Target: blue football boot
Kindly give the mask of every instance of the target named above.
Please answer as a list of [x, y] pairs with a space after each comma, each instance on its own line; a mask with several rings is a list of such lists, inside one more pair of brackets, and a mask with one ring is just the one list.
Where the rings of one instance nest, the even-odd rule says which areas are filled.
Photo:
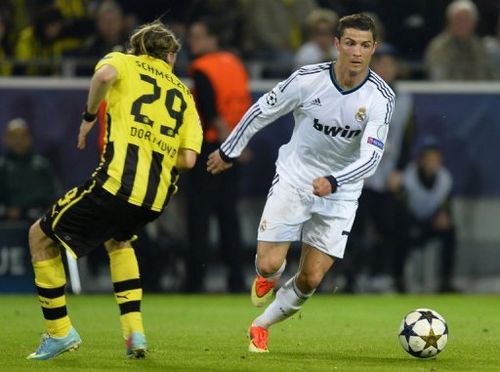
[[36, 360], [46, 360], [51, 359], [67, 351], [72, 351], [78, 349], [82, 341], [79, 335], [75, 329], [72, 326], [67, 336], [60, 338], [51, 336], [46, 333], [42, 335], [41, 343], [37, 350], [28, 356], [27, 359]]

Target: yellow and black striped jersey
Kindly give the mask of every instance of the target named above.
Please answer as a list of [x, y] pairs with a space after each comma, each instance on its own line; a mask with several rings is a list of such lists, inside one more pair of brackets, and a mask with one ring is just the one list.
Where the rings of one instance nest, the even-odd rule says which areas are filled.
[[115, 68], [118, 75], [106, 96], [106, 128], [104, 148], [100, 163], [93, 176], [104, 189], [134, 205], [145, 207], [155, 211], [162, 211], [176, 187], [178, 175], [175, 166], [179, 148], [190, 149], [200, 153], [202, 138], [202, 130], [191, 92], [173, 73], [170, 65], [162, 60], [144, 55], [138, 56], [114, 52], [107, 55], [96, 64], [96, 71], [104, 65], [109, 65]]

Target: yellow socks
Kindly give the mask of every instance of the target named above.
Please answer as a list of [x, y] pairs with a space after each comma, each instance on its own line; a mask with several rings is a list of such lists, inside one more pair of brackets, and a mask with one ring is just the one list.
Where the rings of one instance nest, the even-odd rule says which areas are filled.
[[35, 283], [38, 293], [44, 317], [46, 321], [47, 330], [50, 336], [59, 337], [63, 337], [67, 335], [71, 327], [71, 322], [67, 314], [65, 292], [66, 278], [63, 264], [60, 254], [56, 257], [48, 260], [34, 262], [33, 265], [35, 276]]
[[120, 319], [123, 335], [126, 340], [132, 332], [137, 332], [144, 334], [142, 319], [142, 315], [140, 311], [140, 307], [142, 298], [142, 288], [140, 279], [138, 263], [133, 248], [122, 248], [109, 253], [111, 276], [114, 287], [115, 297], [120, 309], [121, 314]]
[[[127, 338], [133, 332], [144, 334], [142, 319], [140, 308], [142, 297], [142, 290], [138, 265], [134, 250], [130, 248], [123, 248], [109, 254], [110, 260], [111, 275], [114, 287], [115, 297], [120, 309], [120, 319], [124, 338]], [[35, 283], [49, 335], [55, 337], [66, 337], [71, 327], [71, 322], [67, 314], [65, 293], [66, 277], [61, 257], [59, 254], [56, 258], [33, 263], [35, 278]]]

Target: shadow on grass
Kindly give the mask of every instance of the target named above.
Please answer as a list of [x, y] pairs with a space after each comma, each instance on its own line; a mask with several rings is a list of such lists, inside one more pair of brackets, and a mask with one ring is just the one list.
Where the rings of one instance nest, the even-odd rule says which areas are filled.
[[436, 358], [422, 359], [416, 358], [409, 356], [391, 357], [385, 356], [349, 355], [332, 352], [327, 353], [325, 352], [302, 352], [293, 350], [289, 352], [285, 351], [275, 351], [268, 356], [276, 357], [276, 359], [289, 359], [287, 360], [296, 359], [306, 363], [309, 360], [333, 362], [347, 362], [351, 363], [356, 362], [360, 364], [367, 365], [371, 364], [376, 365], [415, 365], [415, 363], [431, 363], [436, 361]]

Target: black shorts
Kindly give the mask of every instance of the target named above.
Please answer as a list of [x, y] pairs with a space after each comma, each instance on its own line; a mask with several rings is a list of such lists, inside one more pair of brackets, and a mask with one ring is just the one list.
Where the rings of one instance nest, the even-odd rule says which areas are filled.
[[84, 256], [111, 238], [120, 241], [131, 240], [134, 236], [143, 226], [159, 217], [161, 213], [133, 205], [111, 194], [91, 180], [82, 186], [73, 188], [55, 203], [41, 219], [40, 226], [43, 232], [53, 240], [60, 243], [78, 258]]

